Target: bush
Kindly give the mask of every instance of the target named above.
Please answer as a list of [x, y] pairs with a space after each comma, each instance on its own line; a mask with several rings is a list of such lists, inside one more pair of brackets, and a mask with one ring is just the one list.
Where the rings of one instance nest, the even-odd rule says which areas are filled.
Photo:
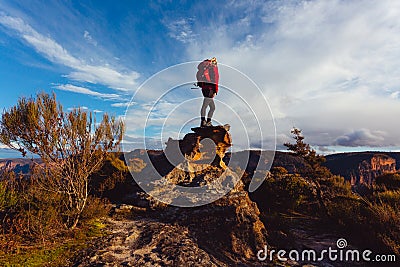
[[94, 196], [89, 196], [87, 206], [83, 213], [82, 214], [82, 221], [85, 222], [91, 221], [91, 220], [105, 217], [110, 213], [111, 209], [111, 205], [108, 200], [99, 198]]
[[287, 174], [287, 171], [283, 167], [272, 168], [271, 174], [267, 175], [261, 187], [256, 191], [255, 196], [259, 205], [264, 205], [263, 209], [274, 210], [283, 209], [297, 209], [301, 207], [302, 209], [306, 208], [304, 204], [310, 203], [315, 201], [315, 197], [313, 191], [313, 185], [308, 181], [299, 175], [295, 174]]
[[60, 211], [61, 202], [62, 200], [60, 194], [45, 191], [32, 179], [27, 180], [21, 179], [13, 179], [7, 180], [3, 178], [1, 184], [1, 188], [5, 189], [2, 195], [3, 206], [1, 220], [2, 234], [15, 241], [14, 246], [8, 246], [8, 250], [13, 250], [21, 244], [40, 241], [44, 246], [47, 241], [51, 241], [59, 232], [65, 229]]
[[313, 198], [312, 193], [312, 187], [310, 183], [306, 180], [300, 176], [296, 175], [286, 175], [279, 179], [278, 180], [279, 188], [283, 191], [286, 196], [287, 204], [293, 208], [296, 208], [300, 206], [308, 200], [309, 202]]
[[395, 190], [400, 189], [400, 174], [396, 173], [395, 174], [391, 173], [389, 173], [377, 177], [376, 180], [376, 185], [381, 186], [383, 186], [390, 190]]
[[128, 168], [120, 158], [120, 153], [110, 153], [101, 168], [90, 176], [90, 183], [91, 193], [97, 197], [106, 198], [114, 203], [123, 201], [123, 200], [129, 192], [132, 192], [134, 186], [133, 181]]
[[10, 209], [16, 205], [18, 201], [18, 195], [17, 191], [15, 187], [16, 183], [15, 184], [16, 177], [15, 173], [11, 171], [4, 171], [0, 180], [0, 212], [4, 212]]
[[[332, 195], [326, 203], [330, 217], [351, 235], [353, 239], [357, 240], [361, 244], [373, 247], [376, 249], [383, 251], [388, 249], [396, 254], [400, 255], [400, 211], [398, 207], [400, 192], [387, 191], [385, 192], [380, 192], [373, 201], [361, 197], [355, 194], [342, 195], [336, 194]], [[368, 235], [356, 235], [353, 233], [368, 233]]]
[[[14, 172], [4, 172], [0, 180], [0, 201], [1, 205], [0, 214], [0, 226], [1, 230], [0, 239], [0, 250], [6, 253], [18, 253], [34, 246], [35, 249], [52, 247], [53, 243], [68, 238], [68, 218], [72, 218], [64, 208], [63, 202], [65, 195], [55, 192], [46, 190], [36, 181], [38, 173], [33, 173], [29, 179], [24, 179], [16, 178]], [[86, 207], [82, 215], [80, 225], [83, 229], [95, 219], [107, 216], [110, 210], [111, 206], [108, 202], [93, 196], [89, 196]]]
[[327, 201], [326, 202], [326, 206], [328, 210], [330, 217], [334, 219], [338, 224], [345, 227], [350, 231], [356, 230], [359, 224], [363, 225], [367, 223], [366, 221], [366, 217], [361, 214], [366, 213], [362, 211], [364, 207], [361, 199], [360, 199], [355, 196], [336, 196]]
[[354, 195], [352, 191], [350, 182], [346, 181], [343, 177], [336, 175], [332, 175], [331, 177], [327, 178], [322, 178], [318, 179], [318, 181], [321, 185], [323, 188], [324, 193], [328, 196], [350, 196]]
[[400, 190], [392, 191], [394, 190], [388, 190], [381, 192], [377, 192], [375, 195], [377, 201], [388, 204], [392, 207], [396, 208], [400, 208]]
[[370, 205], [371, 215], [372, 215], [370, 219], [374, 228], [374, 232], [381, 242], [398, 255], [400, 255], [400, 211], [398, 207], [394, 207], [386, 203], [374, 203]]

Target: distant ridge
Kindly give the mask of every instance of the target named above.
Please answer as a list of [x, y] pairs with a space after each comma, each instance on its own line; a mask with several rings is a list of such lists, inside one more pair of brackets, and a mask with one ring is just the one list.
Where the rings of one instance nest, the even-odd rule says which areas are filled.
[[374, 182], [376, 177], [384, 173], [395, 172], [400, 169], [400, 152], [387, 152], [368, 151], [364, 152], [353, 152], [333, 154], [326, 156], [326, 162], [324, 165], [330, 169], [332, 173], [343, 176], [346, 180], [350, 181], [352, 185], [358, 185], [363, 184], [370, 185]]
[[14, 172], [19, 174], [25, 174], [23, 175], [29, 174], [31, 167], [34, 163], [42, 163], [41, 159], [15, 158], [9, 158], [5, 159], [0, 159], [0, 175], [3, 171], [8, 170], [14, 170]]
[[[325, 156], [326, 160], [325, 166], [330, 169], [332, 173], [342, 176], [353, 184], [367, 183], [371, 183], [376, 176], [388, 170], [383, 169], [369, 170], [368, 163], [375, 155], [384, 155], [395, 160], [395, 169], [390, 171], [400, 171], [400, 152], [368, 151], [364, 152], [349, 152], [332, 154]], [[256, 150], [251, 150], [250, 153], [245, 153], [244, 151], [227, 153], [223, 159], [225, 163], [233, 168], [237, 167], [234, 161], [228, 164], [232, 154], [239, 155], [249, 155], [249, 159], [242, 159], [248, 161], [246, 171], [251, 172], [255, 170], [259, 163], [258, 170], [268, 170], [271, 165], [267, 160], [262, 151]], [[283, 167], [292, 173], [305, 166], [305, 161], [289, 152], [276, 151], [272, 167]], [[27, 158], [6, 158], [0, 160], [0, 171], [6, 168], [12, 168], [17, 173], [27, 174], [32, 164], [32, 159]], [[147, 154], [145, 149], [136, 149], [126, 154], [130, 158], [138, 158], [147, 159]], [[149, 154], [155, 156], [161, 154], [162, 150], [148, 150]], [[33, 159], [36, 162], [40, 163], [41, 159]], [[369, 176], [366, 182], [365, 176]], [[363, 166], [359, 167], [361, 163]]]

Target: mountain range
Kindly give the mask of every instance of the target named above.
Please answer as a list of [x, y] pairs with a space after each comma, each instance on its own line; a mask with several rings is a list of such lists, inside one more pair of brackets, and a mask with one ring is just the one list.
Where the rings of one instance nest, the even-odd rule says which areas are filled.
[[[342, 176], [354, 186], [359, 185], [370, 185], [374, 183], [376, 177], [385, 173], [392, 173], [400, 170], [400, 152], [375, 152], [368, 151], [364, 152], [355, 152], [331, 154], [326, 156], [326, 161], [324, 164], [333, 174]], [[256, 169], [261, 171], [268, 170], [272, 167], [284, 167], [289, 173], [293, 173], [305, 166], [304, 160], [289, 152], [276, 151], [274, 157], [272, 164], [268, 160], [271, 156], [271, 152], [254, 150], [250, 151], [244, 151], [232, 153], [226, 153], [223, 161], [233, 169], [238, 167], [242, 167], [242, 163], [237, 162], [237, 159], [247, 163], [246, 172], [251, 173]], [[12, 169], [17, 173], [28, 174], [33, 161], [27, 158], [9, 158], [7, 159], [0, 159], [0, 170]], [[127, 154], [130, 159], [137, 158], [144, 159], [146, 157], [146, 150], [142, 149], [137, 149]], [[147, 152], [151, 155], [159, 155], [163, 151], [154, 150]], [[34, 159], [33, 162], [40, 163], [41, 159]], [[236, 162], [230, 162], [230, 158], [235, 158]]]

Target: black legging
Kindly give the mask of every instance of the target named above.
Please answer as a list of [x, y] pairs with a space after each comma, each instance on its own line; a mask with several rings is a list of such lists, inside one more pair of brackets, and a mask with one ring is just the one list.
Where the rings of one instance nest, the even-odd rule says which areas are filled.
[[204, 98], [203, 103], [201, 109], [201, 117], [204, 118], [205, 118], [206, 110], [209, 105], [210, 109], [208, 113], [208, 119], [211, 119], [215, 110], [215, 106], [213, 98]]
[[202, 89], [203, 97], [204, 95], [203, 103], [201, 109], [201, 117], [204, 118], [205, 118], [206, 110], [209, 105], [210, 109], [208, 113], [208, 119], [211, 119], [215, 110], [215, 104], [213, 99], [215, 92], [214, 94], [214, 90], [210, 89]]

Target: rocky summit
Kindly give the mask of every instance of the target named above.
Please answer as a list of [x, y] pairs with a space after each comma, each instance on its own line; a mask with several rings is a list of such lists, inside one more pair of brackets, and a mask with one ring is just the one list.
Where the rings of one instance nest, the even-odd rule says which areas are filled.
[[224, 158], [226, 151], [232, 144], [231, 136], [229, 133], [230, 126], [227, 124], [223, 126], [201, 127], [192, 128], [193, 133], [186, 134], [182, 140], [174, 140], [170, 137], [166, 144], [165, 154], [171, 162], [178, 164], [185, 161], [185, 159], [191, 161], [192, 163], [196, 162], [226, 168], [225, 163], [221, 160]]
[[230, 127], [226, 126], [202, 127], [192, 129], [193, 133], [186, 134], [182, 140], [175, 140], [171, 138], [166, 142], [166, 147], [163, 154], [149, 155], [148, 163], [142, 171], [136, 174], [134, 178], [139, 185], [143, 189], [155, 199], [160, 200], [165, 203], [180, 206], [189, 207], [203, 205], [218, 199], [232, 190], [239, 181], [240, 177], [226, 166], [222, 159], [224, 158], [226, 151], [231, 145], [231, 137], [228, 130]]
[[[149, 153], [146, 165], [141, 171], [136, 173], [135, 179], [140, 186], [152, 190], [150, 195], [140, 190], [132, 190], [124, 202], [130, 205], [115, 206], [114, 213], [130, 213], [129, 220], [110, 222], [112, 232], [100, 250], [90, 252], [76, 265], [81, 266], [221, 266], [243, 266], [260, 265], [255, 254], [267, 244], [267, 232], [259, 217], [260, 213], [258, 207], [249, 197], [239, 176], [227, 167], [222, 161], [226, 151], [231, 145], [231, 137], [229, 133], [229, 126], [193, 128], [193, 133], [189, 133], [181, 140], [169, 139], [164, 153], [156, 154]], [[192, 189], [207, 188], [202, 194], [187, 194], [184, 198], [175, 190], [177, 186]], [[181, 203], [185, 203], [191, 208], [167, 205], [174, 202], [176, 198], [183, 198]], [[212, 201], [205, 202], [201, 195], [212, 196], [221, 196]], [[226, 191], [226, 195], [220, 193]]]

